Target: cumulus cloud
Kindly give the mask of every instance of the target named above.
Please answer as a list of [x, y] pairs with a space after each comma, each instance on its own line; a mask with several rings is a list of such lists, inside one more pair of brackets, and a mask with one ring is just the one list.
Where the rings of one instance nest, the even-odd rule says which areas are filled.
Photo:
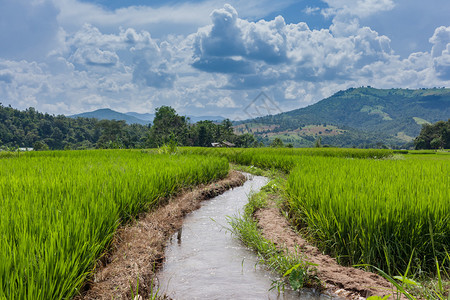
[[133, 81], [138, 84], [145, 85], [150, 87], [163, 88], [169, 88], [173, 87], [174, 82], [176, 78], [175, 74], [166, 71], [168, 65], [162, 64], [153, 69], [146, 61], [142, 61], [137, 64], [133, 73]]
[[92, 66], [96, 66], [109, 67], [116, 65], [119, 60], [119, 58], [116, 53], [106, 50], [104, 51], [98, 48], [78, 48], [73, 55], [73, 61], [80, 64], [84, 64]]
[[227, 88], [255, 88], [275, 84], [281, 80], [305, 80], [309, 81], [328, 80], [346, 80], [355, 76], [358, 70], [372, 63], [394, 59], [389, 38], [379, 34], [367, 27], [360, 27], [358, 22], [349, 25], [343, 21], [333, 23], [330, 29], [311, 30], [306, 23], [286, 24], [282, 17], [277, 17], [271, 21], [250, 22], [239, 18], [235, 8], [225, 4], [224, 8], [215, 10], [211, 13], [212, 26], [200, 30], [195, 34], [193, 66], [201, 71], [229, 74]]
[[[39, 60], [12, 59], [0, 54], [0, 95], [3, 101], [22, 109], [31, 106], [52, 113], [64, 113], [71, 114], [106, 107], [124, 111], [152, 112], [155, 107], [170, 105], [183, 114], [217, 114], [217, 110], [226, 117], [244, 118], [242, 110], [263, 90], [285, 111], [311, 104], [339, 90], [362, 85], [369, 85], [383, 88], [448, 86], [450, 78], [450, 27], [438, 27], [430, 39], [429, 50], [413, 53], [403, 59], [392, 51], [389, 37], [361, 24], [361, 17], [375, 11], [391, 9], [393, 1], [341, 0], [327, 1], [334, 10], [330, 27], [317, 30], [302, 22], [289, 24], [281, 16], [268, 20], [253, 21], [239, 15], [236, 6], [228, 5], [209, 11], [209, 21], [189, 35], [174, 35], [158, 38], [139, 25], [104, 29], [113, 16], [132, 16], [132, 9], [108, 11], [92, 4], [82, 4], [75, 0], [63, 0], [59, 3], [40, 0], [34, 2], [53, 6], [62, 11], [57, 18], [67, 18], [69, 5], [74, 5], [73, 17], [78, 16], [89, 8], [102, 14], [97, 21], [71, 29], [65, 26], [50, 30], [56, 36], [57, 44], [45, 50], [46, 55]], [[346, 12], [352, 5], [357, 8], [354, 13]], [[310, 13], [319, 11], [311, 8]], [[91, 16], [85, 20], [93, 20]]]
[[435, 29], [433, 36], [428, 40], [433, 44], [431, 55], [433, 58], [433, 65], [438, 77], [445, 80], [450, 80], [450, 27], [441, 26]]
[[429, 40], [429, 42], [433, 45], [431, 53], [433, 57], [437, 57], [441, 55], [444, 50], [446, 50], [447, 46], [450, 42], [450, 27], [441, 26], [437, 28], [436, 28], [433, 35]]
[[139, 85], [144, 86], [160, 88], [172, 88], [177, 76], [171, 69], [171, 65], [168, 60], [171, 56], [170, 52], [165, 42], [162, 47], [158, 46], [155, 42], [150, 39], [145, 45], [131, 48], [131, 51], [133, 55], [134, 66], [133, 77], [133, 81]]
[[438, 77], [444, 80], [450, 80], [450, 43], [448, 44], [447, 45], [446, 50], [442, 51], [441, 55], [437, 57], [435, 57], [433, 61], [436, 72]]
[[[252, 61], [262, 61], [268, 64], [277, 64], [287, 60], [285, 35], [282, 29], [285, 25], [284, 19], [280, 16], [269, 22], [262, 20], [258, 22], [249, 22], [239, 18], [236, 10], [230, 5], [226, 4], [224, 8], [215, 10], [211, 15], [211, 19], [213, 24], [210, 30], [202, 30], [197, 33], [194, 46], [194, 66], [206, 71], [229, 73], [233, 72], [238, 73], [251, 71], [252, 65]], [[251, 60], [246, 62], [243, 60]]]

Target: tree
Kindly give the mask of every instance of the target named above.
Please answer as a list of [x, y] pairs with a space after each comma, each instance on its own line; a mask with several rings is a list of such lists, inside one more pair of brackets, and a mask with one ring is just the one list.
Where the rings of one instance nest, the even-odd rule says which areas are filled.
[[124, 148], [124, 141], [125, 135], [124, 128], [126, 124], [123, 120], [118, 121], [116, 120], [101, 120], [96, 126], [101, 129], [101, 134], [97, 143], [97, 148], [111, 148], [115, 149], [120, 148]]
[[321, 141], [321, 137], [318, 137], [315, 141], [315, 147], [317, 148], [321, 148], [322, 146]]
[[128, 125], [121, 121], [101, 121], [91, 118], [69, 118], [61, 115], [57, 116], [39, 113], [33, 108], [29, 108], [25, 111], [21, 111], [8, 107], [3, 107], [0, 103], [0, 138], [3, 142], [4, 146], [9, 148], [24, 147], [29, 147], [33, 145], [37, 142], [44, 142], [50, 149], [54, 150], [67, 149], [82, 149], [98, 147], [108, 147], [110, 140], [115, 148], [118, 146], [130, 148], [141, 147], [149, 128], [146, 126], [136, 124]]
[[49, 150], [49, 148], [47, 144], [45, 142], [41, 141], [38, 141], [33, 144], [33, 149], [36, 151], [42, 151]]
[[252, 147], [256, 147], [257, 145], [257, 141], [253, 134], [246, 133], [244, 134], [238, 135], [235, 140], [235, 143], [237, 147], [246, 148]]
[[283, 141], [279, 138], [275, 138], [270, 145], [271, 147], [275, 148], [279, 148], [284, 147], [284, 145]]
[[443, 148], [450, 149], [450, 118], [447, 122], [443, 121], [439, 121], [433, 124], [424, 124], [419, 135], [414, 139], [415, 149], [436, 149]]
[[177, 115], [175, 109], [169, 106], [162, 106], [156, 109], [155, 117], [150, 132], [148, 143], [151, 147], [158, 147], [168, 143], [170, 140], [172, 135], [174, 136], [179, 145], [185, 145], [187, 138], [187, 133], [188, 125], [187, 121], [185, 117]]

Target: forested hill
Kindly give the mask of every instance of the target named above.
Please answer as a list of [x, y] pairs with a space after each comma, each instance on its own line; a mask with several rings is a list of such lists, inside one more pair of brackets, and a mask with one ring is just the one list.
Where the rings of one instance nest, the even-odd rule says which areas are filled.
[[133, 148], [156, 147], [174, 143], [181, 146], [210, 146], [214, 142], [221, 142], [225, 141], [233, 143], [240, 147], [247, 147], [259, 145], [252, 134], [237, 135], [233, 132], [232, 123], [227, 119], [218, 124], [208, 120], [200, 121], [193, 124], [185, 116], [179, 116], [173, 108], [165, 106], [157, 108], [152, 125], [127, 124], [125, 120], [112, 120], [80, 117], [72, 118], [61, 115], [56, 116], [45, 113], [39, 113], [33, 108], [22, 111], [9, 107], [4, 107], [0, 102], [0, 151], [5, 148], [10, 150], [20, 147], [34, 148], [36, 150], [45, 150], [105, 148]]
[[352, 88], [345, 91], [341, 91], [311, 106], [272, 116], [268, 116], [245, 122], [237, 127], [240, 132], [252, 132], [268, 140], [279, 137], [298, 146], [311, 144], [316, 138], [321, 137], [323, 142], [338, 146], [372, 146], [376, 144], [401, 145], [410, 141], [419, 134], [422, 124], [450, 119], [450, 89], [440, 88], [414, 90], [410, 89], [377, 89], [368, 87]]
[[123, 121], [112, 121], [104, 120], [100, 121], [93, 118], [69, 118], [62, 115], [55, 116], [45, 113], [39, 113], [33, 108], [22, 111], [9, 107], [5, 107], [0, 104], [0, 148], [31, 147], [38, 149], [74, 149], [103, 148], [116, 148], [120, 147], [133, 148], [142, 146], [145, 141], [146, 135], [149, 127], [136, 124], [128, 125]]

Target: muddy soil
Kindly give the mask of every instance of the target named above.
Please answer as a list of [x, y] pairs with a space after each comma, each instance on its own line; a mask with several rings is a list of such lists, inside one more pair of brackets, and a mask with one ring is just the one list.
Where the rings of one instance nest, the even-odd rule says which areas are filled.
[[361, 299], [374, 295], [382, 296], [393, 293], [391, 284], [381, 276], [359, 269], [339, 265], [334, 258], [324, 254], [315, 247], [310, 244], [292, 229], [286, 218], [280, 213], [279, 209], [273, 206], [258, 210], [255, 214], [256, 219], [264, 237], [278, 245], [288, 249], [289, 253], [296, 253], [296, 250], [306, 256], [306, 260], [317, 265], [317, 274], [321, 281], [325, 283], [328, 290], [341, 297], [349, 299]]
[[244, 175], [235, 171], [231, 171], [227, 178], [205, 186], [200, 186], [191, 191], [184, 191], [178, 196], [168, 200], [166, 205], [150, 213], [142, 215], [136, 222], [120, 229], [116, 235], [110, 253], [104, 256], [83, 293], [75, 298], [76, 300], [99, 299], [131, 299], [131, 285], [135, 291], [139, 278], [139, 295], [147, 295], [152, 287], [152, 282], [155, 272], [161, 265], [164, 259], [165, 247], [170, 237], [180, 229], [185, 215], [200, 207], [200, 202], [214, 197], [223, 193], [229, 189], [243, 184], [246, 180]]

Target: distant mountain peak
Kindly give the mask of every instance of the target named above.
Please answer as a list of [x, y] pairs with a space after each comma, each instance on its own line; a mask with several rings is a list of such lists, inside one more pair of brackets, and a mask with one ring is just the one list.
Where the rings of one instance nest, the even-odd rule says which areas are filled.
[[150, 123], [149, 121], [143, 120], [139, 118], [129, 115], [115, 111], [109, 108], [102, 108], [94, 111], [82, 113], [74, 115], [69, 116], [69, 117], [74, 118], [80, 117], [91, 118], [95, 118], [99, 120], [104, 120], [102, 119], [111, 120], [123, 120], [128, 124], [137, 124], [146, 125]]
[[[88, 112], [82, 113], [69, 116], [69, 117], [74, 118], [80, 117], [91, 118], [95, 118], [100, 120], [104, 119], [111, 120], [123, 120], [127, 122], [127, 124], [137, 124], [146, 125], [153, 122], [155, 115], [148, 113], [141, 113], [133, 112], [121, 113], [113, 110], [109, 108], [103, 108]], [[195, 123], [201, 121], [207, 120], [220, 122], [226, 119], [220, 116], [193, 116], [187, 115], [190, 119], [191, 123]]]

